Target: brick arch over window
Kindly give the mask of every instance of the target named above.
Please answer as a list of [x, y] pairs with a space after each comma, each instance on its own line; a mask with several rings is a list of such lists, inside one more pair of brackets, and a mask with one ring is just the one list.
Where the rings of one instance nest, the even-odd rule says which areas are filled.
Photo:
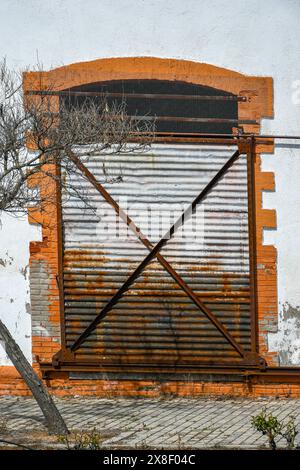
[[[257, 124], [245, 124], [244, 132], [260, 133], [260, 119], [273, 117], [273, 86], [271, 78], [247, 76], [233, 71], [206, 64], [180, 60], [142, 57], [140, 58], [125, 58], [103, 59], [73, 64], [42, 73], [29, 72], [24, 75], [24, 91], [46, 89], [50, 87], [57, 91], [78, 87], [91, 83], [116, 80], [156, 80], [179, 81], [214, 88], [239, 96], [243, 96], [247, 100], [238, 102], [238, 111], [239, 119], [253, 121]], [[39, 291], [43, 294], [43, 312], [40, 311], [41, 299], [33, 293], [39, 290], [33, 289], [32, 293], [33, 355], [38, 357], [41, 362], [51, 362], [53, 354], [60, 349], [60, 326], [59, 293], [56, 278], [58, 271], [58, 238], [57, 231], [50, 228], [41, 215], [40, 220], [43, 227], [43, 241], [31, 243], [31, 273], [33, 286], [39, 277], [39, 273], [44, 273], [40, 278], [41, 285]], [[259, 332], [259, 353], [269, 365], [277, 363], [276, 355], [267, 350], [267, 332], [270, 325], [274, 328], [277, 318], [276, 257], [276, 252], [273, 246], [264, 246], [262, 242], [263, 228], [274, 228], [276, 224], [275, 211], [262, 209], [262, 190], [274, 190], [274, 179], [272, 173], [261, 172], [260, 152], [270, 152], [270, 146], [258, 145], [256, 149], [255, 171], [257, 262], [258, 275], [257, 300]], [[53, 103], [58, 107], [58, 97], [53, 97]], [[36, 223], [36, 213], [34, 218], [29, 217], [32, 222]]]
[[[87, 62], [77, 63], [55, 69], [48, 72], [29, 72], [24, 75], [24, 90], [47, 88], [51, 86], [56, 90], [62, 90], [74, 87], [78, 87], [90, 83], [118, 80], [140, 79], [145, 80], [161, 80], [178, 81], [215, 88], [239, 96], [245, 96], [247, 101], [239, 103], [239, 119], [258, 120], [265, 117], [270, 119], [273, 115], [273, 80], [269, 77], [256, 77], [248, 76], [226, 69], [207, 64], [182, 60], [153, 58], [149, 57], [139, 57], [137, 58], [123, 58], [103, 59]], [[245, 131], [252, 131], [260, 129], [246, 128]]]

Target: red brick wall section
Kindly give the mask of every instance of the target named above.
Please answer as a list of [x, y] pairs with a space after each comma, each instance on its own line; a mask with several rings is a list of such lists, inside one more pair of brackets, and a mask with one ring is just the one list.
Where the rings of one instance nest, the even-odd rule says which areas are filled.
[[[76, 395], [89, 396], [97, 396], [105, 398], [122, 397], [143, 397], [148, 398], [177, 397], [218, 397], [216, 396], [239, 397], [243, 396], [250, 397], [266, 397], [270, 396], [278, 398], [300, 398], [300, 384], [287, 383], [281, 384], [266, 384], [260, 383], [249, 385], [241, 382], [219, 383], [204, 382], [191, 380], [183, 381], [160, 382], [146, 379], [137, 381], [130, 380], [68, 380], [67, 375], [64, 377], [54, 378], [46, 382], [52, 394], [58, 397], [68, 397]], [[0, 395], [31, 396], [30, 392], [14, 367], [4, 366], [0, 368]], [[39, 367], [34, 367], [37, 371]]]
[[[30, 242], [30, 280], [32, 323], [32, 353], [34, 362], [37, 358], [42, 362], [51, 362], [52, 357], [60, 348], [60, 319], [59, 292], [57, 283], [58, 265], [57, 218], [56, 197], [55, 199], [56, 191], [55, 182], [51, 177], [43, 179], [43, 184], [39, 184], [42, 197], [47, 201], [47, 205], [41, 214], [37, 209], [32, 209], [29, 213], [29, 223], [40, 223], [42, 226], [42, 242]], [[54, 168], [48, 168], [48, 171], [54, 171]], [[37, 182], [31, 182], [32, 185]], [[48, 197], [46, 193], [50, 193]]]
[[[187, 61], [151, 58], [127, 58], [105, 59], [75, 64], [45, 72], [29, 72], [24, 75], [24, 90], [47, 88], [62, 89], [91, 82], [131, 78], [177, 80], [213, 87], [248, 97], [247, 103], [239, 102], [239, 115], [241, 119], [259, 120], [263, 117], [273, 118], [273, 82], [271, 78], [246, 76], [239, 73], [206, 64]], [[57, 215], [55, 204], [42, 214], [36, 211], [29, 213], [29, 222], [42, 224], [42, 242], [31, 242], [30, 247], [30, 261], [32, 316], [32, 352], [34, 361], [50, 362], [54, 353], [60, 349], [60, 326], [59, 293], [56, 280], [58, 272]], [[224, 395], [257, 395], [300, 396], [300, 386], [290, 384], [274, 385], [252, 384], [251, 389], [243, 383], [196, 383], [177, 382], [161, 383], [150, 381], [137, 381], [70, 380], [65, 376], [47, 382], [53, 393], [60, 396], [77, 394], [107, 396], [158, 396], [168, 394], [200, 396], [209, 394]], [[259, 351], [269, 365], [277, 365], [277, 355], [268, 351], [267, 332], [277, 328], [277, 292], [276, 251], [273, 246], [263, 246], [263, 228], [273, 228], [277, 225], [275, 211], [262, 209], [262, 190], [274, 190], [274, 173], [261, 172], [261, 162], [260, 153], [273, 151], [272, 145], [258, 147], [255, 167], [256, 181], [256, 191], [258, 294]], [[28, 392], [21, 379], [9, 368], [1, 368], [0, 393], [19, 394], [27, 394]], [[49, 179], [40, 191], [55, 190], [54, 181]], [[259, 126], [247, 126], [246, 132], [259, 132]], [[35, 369], [39, 369], [35, 362]]]

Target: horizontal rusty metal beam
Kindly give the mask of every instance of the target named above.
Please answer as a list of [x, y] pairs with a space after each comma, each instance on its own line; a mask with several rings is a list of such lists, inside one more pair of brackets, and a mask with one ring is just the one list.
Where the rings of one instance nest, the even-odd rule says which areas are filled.
[[70, 90], [53, 91], [47, 90], [29, 90], [24, 94], [29, 95], [37, 95], [44, 96], [48, 95], [53, 96], [88, 96], [86, 97], [100, 96], [120, 98], [139, 99], [139, 98], [144, 99], [181, 100], [211, 101], [239, 101], [244, 102], [248, 100], [245, 96], [227, 95], [204, 95], [176, 94], [154, 93], [131, 93], [109, 92], [105, 91], [101, 92], [87, 91], [79, 91], [70, 89]]
[[198, 375], [210, 375], [239, 376], [245, 379], [263, 380], [266, 382], [275, 383], [285, 382], [300, 383], [300, 367], [287, 366], [269, 367], [261, 368], [257, 365], [233, 363], [225, 365], [206, 363], [169, 365], [165, 364], [111, 364], [104, 365], [95, 361], [84, 362], [76, 360], [76, 362], [61, 361], [59, 368], [53, 367], [53, 363], [40, 363], [39, 365], [43, 374], [51, 377], [52, 373], [81, 372], [85, 373], [92, 372], [90, 373], [125, 374], [124, 379], [128, 378], [129, 373], [141, 374], [141, 379], [146, 378], [152, 374], [157, 374], [157, 380], [163, 380], [164, 375], [172, 374], [171, 380], [178, 380], [179, 374]]
[[199, 117], [194, 117], [172, 116], [148, 116], [150, 115], [145, 116], [133, 115], [135, 116], [128, 115], [127, 117], [137, 121], [145, 121], [176, 122], [180, 122], [185, 123], [183, 122], [194, 123], [228, 123], [240, 125], [250, 124], [251, 125], [257, 125], [260, 123], [255, 120], [243, 120], [227, 118], [221, 118]]
[[[221, 139], [221, 138], [216, 139], [216, 138], [212, 139], [208, 137], [193, 137], [193, 135], [189, 136], [189, 134], [179, 134], [173, 133], [165, 134], [158, 132], [152, 139], [152, 143], [166, 143], [171, 142], [175, 144], [183, 143], [198, 144], [207, 144], [216, 146], [220, 145], [224, 146], [224, 145], [228, 146], [237, 145], [237, 140], [235, 139], [225, 138]], [[263, 141], [259, 143], [271, 144], [271, 142], [267, 141]], [[140, 140], [138, 139], [134, 139], [134, 137], [130, 140], [133, 142]]]
[[[167, 364], [156, 363], [152, 361], [151, 364], [142, 362], [134, 363], [108, 363], [104, 364], [98, 361], [88, 360], [81, 360], [78, 358], [72, 357], [67, 353], [65, 358], [63, 353], [61, 359], [57, 365], [53, 366], [53, 363], [47, 363], [39, 362], [41, 369], [56, 370], [80, 370], [84, 371], [88, 370], [92, 371], [127, 371], [134, 370], [147, 373], [155, 370], [161, 372], [168, 371], [179, 372], [184, 371], [188, 372], [211, 371], [217, 371], [218, 374], [221, 369], [225, 373], [230, 373], [235, 370], [240, 372], [251, 371], [266, 371], [267, 367], [261, 367], [259, 363], [254, 361], [245, 361], [241, 360], [237, 361], [227, 361], [226, 364], [222, 364], [218, 361], [214, 362], [213, 361], [207, 362], [204, 360], [193, 363], [188, 363], [184, 364], [180, 363], [176, 364], [173, 363]], [[299, 368], [299, 375], [300, 373], [300, 366]]]
[[246, 140], [254, 138], [256, 143], [261, 143], [260, 140], [263, 139], [270, 139], [263, 143], [273, 144], [272, 139], [300, 140], [300, 135], [276, 135], [248, 133], [247, 132], [239, 134], [237, 133], [185, 133], [179, 132], [181, 133], [171, 132], [158, 132], [159, 135], [164, 135], [168, 136], [173, 135], [177, 135], [190, 137], [194, 136], [195, 137], [212, 139], [225, 138], [229, 138], [236, 139], [236, 141]]
[[[126, 118], [131, 119], [134, 121], [145, 121], [154, 122], [158, 121], [163, 122], [173, 122], [186, 123], [184, 122], [193, 123], [212, 123], [235, 124], [236, 126], [243, 125], [259, 125], [259, 122], [255, 120], [244, 120], [225, 118], [196, 117], [170, 116], [142, 115], [126, 115]], [[59, 117], [59, 112], [51, 112], [47, 111], [42, 114], [46, 117]], [[108, 118], [113, 120], [114, 116], [112, 115]], [[139, 135], [143, 135], [140, 132]], [[187, 135], [191, 135], [188, 132]], [[169, 133], [173, 133], [172, 131]]]

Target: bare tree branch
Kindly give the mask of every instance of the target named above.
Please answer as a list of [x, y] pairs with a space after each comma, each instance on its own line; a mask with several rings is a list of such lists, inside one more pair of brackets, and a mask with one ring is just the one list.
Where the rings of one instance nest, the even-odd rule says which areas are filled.
[[[77, 171], [67, 155], [67, 150], [72, 149], [80, 159], [83, 154], [85, 158], [98, 154], [109, 151], [116, 155], [128, 152], [142, 152], [148, 148], [151, 143], [154, 129], [154, 124], [146, 120], [138, 121], [132, 116], [126, 115], [126, 104], [124, 100], [120, 103], [113, 102], [109, 104], [105, 95], [94, 98], [87, 98], [78, 105], [71, 104], [65, 99], [60, 102], [59, 110], [53, 108], [53, 98], [50, 92], [54, 87], [54, 83], [47, 90], [41, 81], [41, 88], [45, 93], [23, 97], [20, 76], [8, 70], [4, 60], [0, 65], [0, 210], [16, 215], [26, 213], [29, 205], [35, 204], [46, 205], [46, 200], [42, 198], [38, 190], [27, 183], [29, 179], [38, 174], [57, 179], [55, 172], [51, 172], [49, 168], [57, 165], [68, 174]], [[48, 193], [47, 198], [53, 203], [54, 199], [53, 194]], [[103, 169], [104, 176], [110, 179], [104, 167]], [[72, 192], [74, 187], [63, 188]]]
[[[47, 88], [43, 85], [41, 72], [39, 90], [45, 93], [23, 96], [21, 76], [9, 70], [4, 59], [0, 64], [0, 212], [6, 212], [15, 215], [24, 215], [30, 210], [31, 218], [39, 214], [56, 210], [57, 189], [64, 193], [64, 201], [75, 196], [87, 209], [95, 211], [83, 189], [72, 183], [72, 176], [85, 178], [68, 155], [75, 155], [80, 161], [83, 157], [85, 162], [93, 156], [108, 152], [117, 156], [129, 152], [142, 152], [149, 148], [153, 136], [154, 124], [146, 120], [142, 121], [126, 115], [126, 102], [108, 104], [105, 95], [92, 99], [87, 98], [78, 105], [71, 104], [65, 99], [61, 99], [57, 110], [57, 99], [51, 95], [51, 89], [55, 89], [55, 84]], [[67, 428], [47, 390], [40, 378], [36, 375], [5, 326], [0, 319], [0, 336], [4, 342], [7, 354], [33, 393], [45, 416], [49, 432], [68, 433]], [[111, 183], [122, 181], [122, 176], [111, 178], [103, 163], [103, 178]], [[55, 221], [55, 216], [46, 218]]]

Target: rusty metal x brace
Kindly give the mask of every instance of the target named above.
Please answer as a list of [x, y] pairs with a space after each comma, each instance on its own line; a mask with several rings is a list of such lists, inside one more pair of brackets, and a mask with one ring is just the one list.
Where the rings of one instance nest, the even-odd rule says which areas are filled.
[[152, 244], [135, 224], [131, 218], [127, 215], [83, 163], [70, 149], [67, 155], [95, 188], [114, 209], [116, 212], [130, 228], [149, 251], [149, 253], [100, 312], [85, 330], [79, 336], [69, 349], [70, 354], [74, 353], [97, 326], [110, 311], [152, 260], [156, 257], [159, 262], [194, 303], [200, 309], [232, 346], [243, 359], [249, 354], [236, 341], [227, 329], [216, 317], [213, 313], [199, 298], [190, 288], [176, 271], [172, 267], [168, 262], [159, 252], [174, 234], [176, 230], [182, 226], [187, 218], [194, 213], [197, 205], [202, 201], [239, 157], [241, 151], [237, 150], [221, 168], [176, 221], [156, 245]]

